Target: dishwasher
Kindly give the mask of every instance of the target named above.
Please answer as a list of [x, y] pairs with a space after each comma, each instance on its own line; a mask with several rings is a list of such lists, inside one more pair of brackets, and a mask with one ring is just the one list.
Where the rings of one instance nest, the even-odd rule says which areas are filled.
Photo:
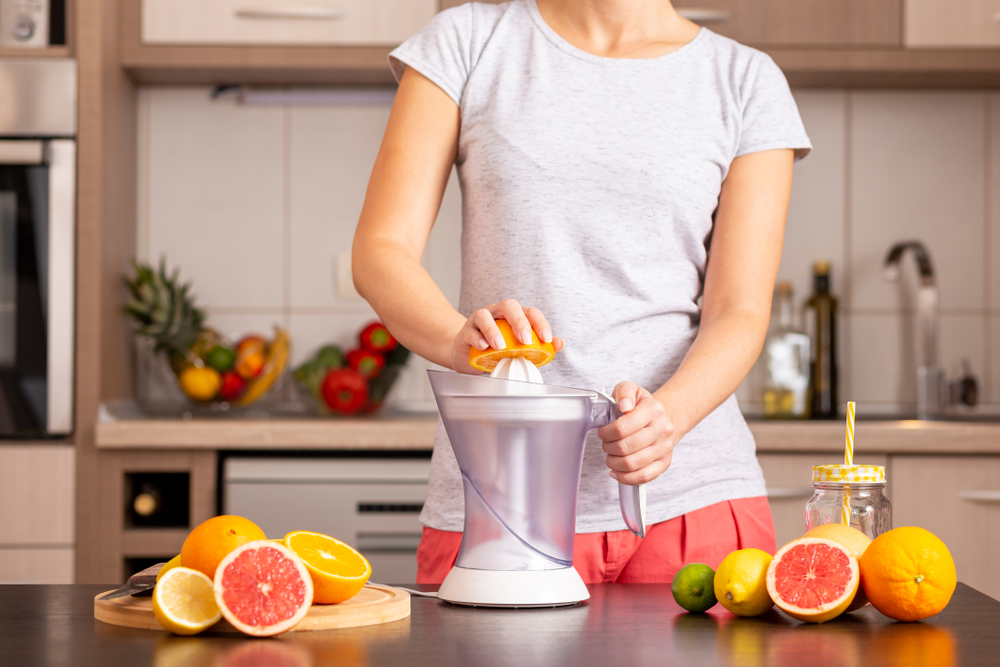
[[416, 581], [416, 550], [423, 530], [418, 518], [426, 498], [430, 461], [426, 458], [307, 458], [244, 456], [225, 457], [222, 467], [222, 513], [244, 516], [258, 525], [269, 538], [279, 538], [294, 530], [309, 530], [329, 535], [354, 547], [368, 559], [372, 567], [371, 580], [378, 583], [411, 584]]

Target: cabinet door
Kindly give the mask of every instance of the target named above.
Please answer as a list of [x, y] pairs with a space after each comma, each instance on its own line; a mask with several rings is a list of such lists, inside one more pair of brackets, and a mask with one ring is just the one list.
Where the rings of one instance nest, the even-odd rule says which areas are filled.
[[910, 47], [990, 47], [1000, 45], [1000, 0], [906, 0], [905, 11], [905, 46]]
[[[812, 495], [811, 471], [813, 466], [828, 463], [834, 463], [830, 459], [835, 457], [831, 455], [801, 454], [758, 454], [758, 460], [764, 473], [772, 515], [774, 520], [777, 546], [780, 547], [793, 539], [800, 538], [805, 531], [805, 505]], [[857, 463], [885, 466], [886, 456], [866, 456]]]
[[396, 45], [413, 35], [429, 22], [437, 10], [437, 0], [267, 0], [142, 0], [142, 41], [147, 44], [348, 45]]
[[1000, 569], [996, 566], [1000, 559], [1000, 457], [892, 456], [893, 510], [894, 526], [920, 526], [932, 532], [946, 543], [955, 561], [959, 580], [995, 598], [1000, 599]]
[[[674, 6], [684, 17], [740, 42], [757, 45], [866, 45], [897, 46], [901, 45], [902, 0], [674, 0]], [[466, 0], [441, 0], [442, 9], [461, 4]], [[930, 4], [942, 0], [920, 0]], [[489, 2], [500, 2], [504, 0], [485, 0]], [[959, 0], [965, 2], [978, 0]]]

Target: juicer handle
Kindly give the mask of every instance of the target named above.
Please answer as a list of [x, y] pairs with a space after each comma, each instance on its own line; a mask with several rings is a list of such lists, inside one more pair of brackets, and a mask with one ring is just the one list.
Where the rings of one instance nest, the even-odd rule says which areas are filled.
[[[627, 527], [632, 533], [641, 538], [645, 537], [646, 484], [634, 485], [628, 485], [618, 482], [618, 488], [621, 513]], [[606, 410], [596, 410], [595, 419], [592, 420], [592, 428], [596, 428], [610, 423], [622, 416], [614, 399], [603, 392], [599, 392], [599, 397], [605, 400]]]

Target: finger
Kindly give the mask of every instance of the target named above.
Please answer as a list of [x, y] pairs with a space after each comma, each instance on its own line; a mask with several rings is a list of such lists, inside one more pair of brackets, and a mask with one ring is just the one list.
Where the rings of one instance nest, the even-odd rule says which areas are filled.
[[490, 347], [488, 342], [481, 331], [468, 322], [461, 332], [460, 339], [463, 343], [480, 350], [484, 350]]
[[663, 443], [656, 443], [655, 438], [651, 438], [642, 448], [638, 447], [626, 456], [615, 455], [610, 453], [606, 455], [606, 463], [609, 469], [619, 472], [626, 473], [635, 472], [650, 464], [657, 459], [662, 458], [667, 451], [667, 445]]
[[563, 349], [564, 345], [564, 341], [560, 338], [554, 337], [552, 341], [554, 352], [558, 353]]
[[531, 325], [520, 304], [515, 299], [507, 299], [497, 304], [493, 309], [493, 316], [505, 319], [510, 325], [517, 340], [524, 344], [529, 344], [532, 342], [531, 329]]
[[623, 439], [609, 442], [602, 442], [602, 449], [609, 455], [619, 457], [625, 457], [636, 453], [657, 443], [659, 439], [658, 434], [656, 430], [647, 426]]
[[639, 404], [630, 411], [608, 424], [599, 428], [597, 433], [603, 442], [613, 442], [625, 439], [651, 423], [653, 417], [652, 406], [647, 404], [640, 400]]
[[489, 310], [484, 308], [476, 311], [470, 319], [475, 327], [481, 332], [484, 337], [494, 349], [501, 350], [506, 349], [506, 344], [502, 335], [494, 320], [493, 315]]
[[542, 342], [549, 343], [553, 343], [553, 338], [551, 328], [542, 312], [536, 308], [530, 307], [524, 309], [525, 314], [530, 323], [531, 328], [535, 331]]
[[613, 390], [612, 395], [615, 399], [621, 413], [630, 413], [640, 401], [640, 396], [641, 388], [629, 381], [624, 381], [617, 384]]
[[623, 484], [630, 485], [636, 485], [648, 483], [652, 481], [665, 472], [670, 467], [672, 452], [664, 457], [653, 462], [637, 471], [628, 473], [616, 471], [609, 471], [609, 475], [614, 479]]

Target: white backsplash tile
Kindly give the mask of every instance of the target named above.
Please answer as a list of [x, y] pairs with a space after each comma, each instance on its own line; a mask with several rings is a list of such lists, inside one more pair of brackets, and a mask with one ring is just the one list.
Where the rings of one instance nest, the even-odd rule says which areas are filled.
[[275, 325], [287, 330], [289, 325], [287, 318], [281, 309], [270, 309], [249, 313], [220, 311], [216, 309], [208, 309], [206, 313], [206, 325], [214, 329], [236, 344], [242, 338], [249, 335], [259, 335], [268, 340], [273, 338]]
[[200, 304], [207, 306], [267, 308], [283, 306], [283, 156], [282, 109], [267, 107], [243, 107], [230, 98], [210, 101], [208, 88], [148, 88], [141, 90], [144, 133], [148, 143], [139, 153], [147, 163], [138, 165], [142, 207], [138, 212], [141, 241], [147, 246], [138, 248], [138, 256], [155, 261], [165, 255], [169, 266], [180, 267], [182, 278], [192, 282]]
[[815, 260], [826, 259], [832, 262], [832, 292], [841, 295], [845, 268], [844, 240], [845, 118], [846, 93], [842, 91], [800, 90], [795, 92], [795, 99], [814, 148], [810, 155], [796, 164], [778, 280], [792, 280], [797, 307], [812, 291], [812, 265]]
[[852, 275], [851, 308], [898, 309], [912, 304], [902, 301], [898, 288], [883, 281], [882, 264], [889, 247], [896, 241], [914, 239], [923, 241], [932, 257], [940, 287], [940, 301], [942, 308], [982, 308], [984, 288], [983, 244], [985, 92], [856, 91], [852, 93], [851, 173], [852, 177], [851, 246]]
[[294, 313], [290, 316], [290, 333], [292, 341], [291, 365], [296, 366], [313, 357], [320, 347], [329, 344], [337, 345], [346, 353], [359, 345], [358, 336], [363, 327], [377, 318], [373, 311], [365, 303], [353, 311], [314, 314]]
[[336, 284], [338, 254], [350, 252], [355, 229], [361, 212], [368, 182], [391, 109], [389, 104], [353, 105], [352, 104], [292, 108], [290, 112], [290, 239], [290, 307], [326, 308], [349, 305], [352, 300], [341, 296]]

